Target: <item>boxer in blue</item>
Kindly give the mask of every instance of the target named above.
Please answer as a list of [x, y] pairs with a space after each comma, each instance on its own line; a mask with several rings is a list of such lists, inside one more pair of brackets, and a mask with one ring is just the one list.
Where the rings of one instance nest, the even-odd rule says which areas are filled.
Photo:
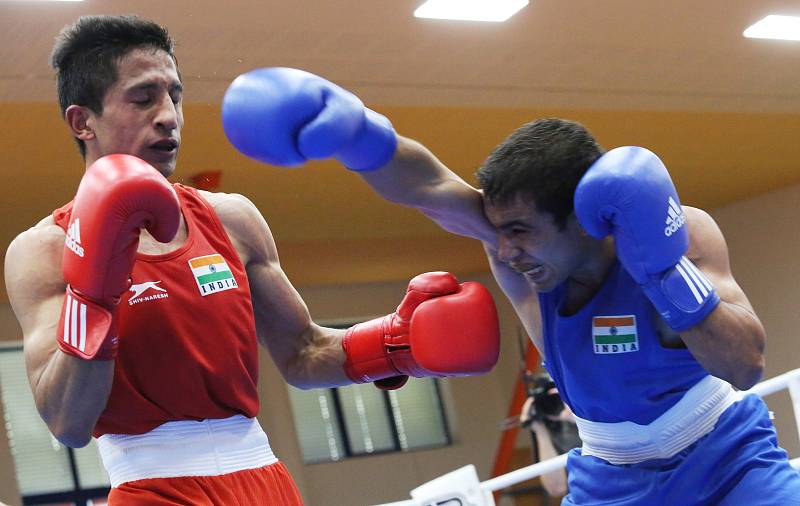
[[604, 152], [584, 126], [557, 118], [534, 121], [516, 130], [491, 153], [478, 172], [481, 191], [467, 184], [418, 142], [397, 135], [386, 118], [366, 108], [356, 96], [321, 78], [298, 70], [276, 68], [255, 70], [234, 80], [223, 101], [223, 122], [227, 136], [238, 149], [252, 158], [279, 165], [298, 165], [309, 159], [333, 157], [358, 174], [387, 200], [419, 209], [446, 230], [482, 241], [495, 277], [542, 355], [560, 393], [575, 414], [583, 447], [572, 451], [568, 461], [570, 492], [563, 505], [800, 505], [800, 475], [789, 465], [785, 451], [778, 446], [765, 404], [756, 396], [737, 393], [754, 385], [762, 376], [765, 329], [731, 273], [725, 239], [713, 219], [705, 211], [682, 205], [666, 168], [656, 155], [644, 148], [628, 146]]

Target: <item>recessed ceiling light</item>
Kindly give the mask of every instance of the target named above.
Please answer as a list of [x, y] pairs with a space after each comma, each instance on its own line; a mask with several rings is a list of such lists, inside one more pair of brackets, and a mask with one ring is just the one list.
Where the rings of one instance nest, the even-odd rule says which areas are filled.
[[744, 36], [750, 38], [761, 38], [800, 41], [800, 17], [780, 15], [769, 15], [746, 29], [743, 33]]
[[414, 11], [414, 17], [423, 18], [499, 22], [505, 21], [528, 4], [529, 0], [429, 0]]

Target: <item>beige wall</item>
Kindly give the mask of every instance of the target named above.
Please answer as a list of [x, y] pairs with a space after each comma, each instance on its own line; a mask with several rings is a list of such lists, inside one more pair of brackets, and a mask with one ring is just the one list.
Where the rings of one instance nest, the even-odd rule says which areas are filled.
[[[800, 368], [800, 279], [800, 211], [800, 184], [749, 200], [722, 207], [711, 212], [727, 237], [734, 275], [747, 294], [768, 333], [765, 379], [793, 369]], [[774, 414], [781, 445], [794, 457], [800, 456], [800, 443], [788, 393], [784, 391], [765, 398]]]
[[[518, 367], [519, 357], [516, 344], [517, 320], [506, 303], [500, 302], [504, 342], [500, 363], [492, 373], [483, 377], [454, 379], [446, 381], [448, 415], [453, 427], [454, 445], [447, 448], [400, 454], [365, 457], [329, 464], [303, 465], [289, 406], [287, 388], [267, 356], [262, 357], [262, 408], [260, 418], [278, 455], [292, 471], [309, 505], [344, 506], [362, 505], [406, 498], [410, 489], [447, 471], [472, 463], [476, 465], [482, 478], [488, 477], [499, 439], [498, 423], [505, 415]], [[800, 227], [793, 223], [800, 214], [800, 185], [711, 211], [728, 238], [733, 270], [769, 331], [766, 378], [800, 366], [800, 354], [795, 343], [800, 322], [797, 285], [800, 280]], [[345, 318], [362, 318], [384, 313], [394, 307], [405, 288], [405, 281], [373, 284], [316, 286], [300, 289], [317, 321]], [[766, 399], [775, 414], [781, 443], [794, 456], [800, 455], [800, 445], [788, 396], [784, 392]], [[18, 498], [11, 461], [4, 432], [0, 430], [0, 500], [16, 505]], [[6, 303], [0, 306], [0, 324], [5, 338], [18, 338], [19, 332]], [[493, 282], [484, 275], [459, 274], [461, 278], [482, 280], [496, 293], [498, 301], [504, 301]]]

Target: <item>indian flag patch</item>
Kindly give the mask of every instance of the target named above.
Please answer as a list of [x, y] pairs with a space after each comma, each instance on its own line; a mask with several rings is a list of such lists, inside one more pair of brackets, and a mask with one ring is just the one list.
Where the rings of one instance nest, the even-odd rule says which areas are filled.
[[593, 317], [592, 328], [594, 351], [595, 354], [611, 354], [635, 352], [639, 350], [639, 346], [636, 325], [636, 319], [635, 315], [625, 315], [623, 316], [599, 316]]
[[231, 271], [224, 258], [218, 254], [213, 254], [190, 259], [188, 263], [197, 283], [201, 295], [205, 296], [215, 293], [239, 287]]

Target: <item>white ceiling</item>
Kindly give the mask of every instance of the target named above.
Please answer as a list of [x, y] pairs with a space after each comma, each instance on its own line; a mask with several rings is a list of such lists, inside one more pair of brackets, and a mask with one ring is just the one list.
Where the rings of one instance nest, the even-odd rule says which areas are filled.
[[359, 93], [368, 103], [391, 105], [449, 105], [610, 109], [767, 112], [800, 113], [800, 43], [742, 38], [743, 29], [770, 13], [800, 15], [800, 2], [792, 0], [535, 0], [505, 24], [414, 19], [413, 12], [422, 0], [296, 0], [292, 1], [200, 0], [87, 0], [79, 3], [0, 1], [0, 101], [53, 101], [52, 73], [46, 61], [57, 30], [80, 15], [94, 13], [133, 13], [158, 21], [170, 29], [178, 43], [177, 53], [187, 86], [187, 101], [217, 103], [229, 82], [240, 73], [259, 66], [293, 66], [319, 73]]

